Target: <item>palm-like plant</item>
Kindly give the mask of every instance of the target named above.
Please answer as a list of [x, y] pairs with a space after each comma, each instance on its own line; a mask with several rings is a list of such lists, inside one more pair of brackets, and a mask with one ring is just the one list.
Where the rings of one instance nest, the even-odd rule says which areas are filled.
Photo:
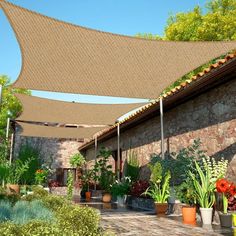
[[166, 203], [168, 198], [170, 195], [169, 188], [169, 184], [171, 176], [170, 171], [167, 171], [163, 178], [162, 170], [162, 166], [160, 162], [158, 162], [153, 165], [149, 165], [149, 167], [151, 171], [151, 175], [150, 179], [151, 185], [143, 194], [143, 195], [147, 195], [151, 197], [155, 202], [156, 203]]
[[144, 192], [144, 195], [148, 195], [149, 196], [153, 199], [155, 203], [166, 203], [169, 196], [170, 196], [169, 187], [169, 183], [171, 176], [170, 172], [168, 171], [165, 176], [163, 180], [164, 181], [159, 181], [155, 183], [151, 183], [153, 184]]
[[195, 174], [191, 172], [189, 172], [190, 177], [192, 178], [194, 187], [195, 189], [197, 200], [202, 208], [212, 208], [213, 205], [215, 201], [215, 193], [214, 195], [215, 187], [215, 178], [213, 178], [212, 173], [208, 165], [204, 164], [204, 170], [202, 170], [197, 162], [195, 160], [195, 165], [199, 178], [197, 178]]

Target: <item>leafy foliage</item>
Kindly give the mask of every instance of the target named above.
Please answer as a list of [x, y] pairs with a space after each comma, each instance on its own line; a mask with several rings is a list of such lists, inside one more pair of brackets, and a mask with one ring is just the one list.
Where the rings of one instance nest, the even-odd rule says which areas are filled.
[[[5, 221], [4, 223], [0, 223], [0, 235], [24, 236], [39, 235], [37, 236], [46, 235], [61, 235], [63, 232], [63, 235], [82, 236], [95, 236], [102, 235], [99, 225], [100, 218], [98, 213], [95, 209], [88, 207], [82, 207], [78, 205], [73, 204], [65, 198], [49, 194], [42, 188], [36, 187], [33, 194], [27, 195], [24, 199], [30, 201], [19, 201], [15, 206], [18, 204], [20, 207], [24, 207], [26, 208], [34, 206], [35, 210], [40, 204], [40, 208], [49, 209], [49, 212], [52, 212], [54, 218], [49, 218], [45, 221], [44, 219], [40, 218], [40, 220], [34, 219], [33, 218], [28, 222], [24, 224], [13, 223], [9, 221]], [[42, 216], [41, 213], [38, 215]]]
[[136, 151], [131, 151], [130, 149], [129, 154], [129, 155], [127, 159], [127, 163], [125, 171], [125, 175], [126, 177], [130, 177], [132, 182], [133, 182], [137, 181], [139, 174], [140, 167], [139, 162], [137, 155], [138, 154], [134, 152]]
[[34, 201], [30, 202], [22, 201], [18, 201], [13, 207], [9, 202], [3, 201], [0, 202], [0, 210], [1, 214], [0, 217], [0, 221], [12, 221], [13, 223], [20, 224], [24, 224], [34, 219], [46, 221], [50, 221], [54, 218], [52, 212], [43, 205], [42, 201], [36, 200]]
[[0, 75], [0, 83], [3, 87], [2, 92], [2, 100], [0, 112], [0, 139], [5, 139], [7, 122], [7, 118], [14, 119], [17, 117], [22, 110], [22, 107], [20, 103], [14, 95], [14, 93], [19, 93], [31, 95], [29, 91], [24, 89], [17, 89], [10, 87], [10, 79], [6, 76], [2, 75], [1, 77]]
[[175, 190], [177, 198], [183, 203], [187, 204], [191, 206], [195, 205], [196, 203], [196, 195], [195, 190], [194, 188], [192, 179], [190, 177], [186, 177], [188, 178], [178, 186], [177, 186]]
[[83, 155], [79, 152], [75, 154], [70, 158], [70, 163], [72, 167], [74, 167], [78, 168], [82, 166], [85, 162], [85, 159]]
[[134, 182], [131, 188], [130, 194], [133, 196], [138, 197], [144, 197], [146, 196], [142, 195], [150, 186], [149, 182], [148, 181], [140, 180], [135, 182]]
[[68, 173], [67, 180], [67, 198], [71, 200], [73, 195], [73, 189], [74, 181], [73, 174], [70, 170]]
[[108, 164], [110, 155], [111, 157], [112, 152], [108, 149], [104, 147], [99, 151], [98, 158], [99, 159], [97, 159], [93, 169], [93, 177], [96, 182], [97, 180], [104, 191], [109, 192], [111, 191], [111, 187], [114, 182], [114, 174], [112, 171], [112, 165]]
[[164, 176], [163, 174], [163, 170], [161, 164], [162, 163], [157, 162], [153, 165], [149, 165], [149, 167], [151, 171], [151, 175], [150, 179], [151, 185], [143, 194], [151, 197], [157, 203], [166, 203], [168, 198], [170, 195], [169, 188], [170, 190], [169, 184], [171, 176], [170, 171], [167, 171]]
[[21, 177], [21, 181], [19, 181], [23, 184], [29, 184], [27, 185], [35, 184], [35, 177], [36, 169], [37, 171], [40, 167], [40, 153], [38, 149], [34, 147], [32, 147], [28, 142], [20, 147], [20, 150], [18, 156], [18, 160], [19, 158], [22, 162], [23, 163], [28, 163], [29, 165], [29, 167], [26, 172], [23, 173]]
[[214, 195], [215, 187], [215, 182], [212, 178], [211, 172], [208, 166], [206, 164], [204, 167], [204, 171], [202, 170], [197, 162], [195, 162], [196, 169], [198, 174], [200, 178], [200, 181], [196, 176], [196, 175], [191, 172], [189, 174], [192, 179], [196, 194], [198, 203], [200, 204], [200, 207], [205, 208], [211, 208], [213, 205], [215, 201], [215, 193]]
[[129, 193], [131, 186], [131, 179], [129, 177], [125, 177], [121, 182], [117, 181], [116, 180], [114, 184], [112, 184], [111, 191], [111, 192], [113, 196], [121, 196], [121, 197]]
[[205, 151], [201, 149], [201, 143], [200, 139], [196, 139], [198, 140], [194, 140], [192, 144], [185, 148], [183, 148], [177, 152], [167, 153], [165, 153], [165, 157], [163, 160], [160, 155], [152, 155], [151, 159], [151, 163], [154, 164], [157, 162], [161, 163], [162, 169], [163, 167], [163, 172], [170, 170], [171, 174], [171, 184], [175, 185], [180, 184], [186, 180], [190, 171], [194, 172], [195, 174], [195, 165], [194, 160], [199, 161], [206, 157], [207, 156]]

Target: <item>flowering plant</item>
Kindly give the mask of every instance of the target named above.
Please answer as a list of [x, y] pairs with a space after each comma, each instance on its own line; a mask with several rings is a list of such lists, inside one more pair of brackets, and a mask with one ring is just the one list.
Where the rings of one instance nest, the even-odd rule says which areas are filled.
[[48, 175], [48, 171], [47, 170], [39, 169], [37, 170], [36, 171], [35, 176], [35, 180], [37, 184], [42, 185], [44, 183], [45, 183], [46, 180]]
[[228, 205], [228, 200], [236, 195], [236, 186], [232, 183], [228, 182], [226, 179], [222, 178], [223, 179], [219, 179], [216, 183], [216, 186], [217, 192], [222, 193], [223, 203], [223, 213], [225, 214], [227, 213]]
[[131, 178], [129, 177], [125, 177], [121, 182], [116, 180], [114, 184], [112, 184], [111, 191], [112, 195], [117, 196], [123, 196], [127, 194], [128, 194], [129, 191], [131, 186]]

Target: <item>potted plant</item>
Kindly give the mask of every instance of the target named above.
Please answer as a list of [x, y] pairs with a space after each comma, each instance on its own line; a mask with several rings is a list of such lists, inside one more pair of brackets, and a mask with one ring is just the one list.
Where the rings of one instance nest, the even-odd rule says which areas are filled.
[[161, 163], [157, 162], [153, 165], [149, 165], [150, 170], [151, 170], [150, 184], [151, 186], [142, 194], [147, 195], [154, 199], [157, 214], [164, 214], [167, 210], [168, 207], [167, 200], [170, 195], [169, 190], [169, 184], [171, 176], [170, 171], [167, 171], [165, 175], [162, 174], [162, 168]]
[[85, 192], [85, 197], [87, 200], [91, 199], [91, 191], [89, 190], [89, 186], [92, 176], [92, 170], [86, 170], [85, 174], [82, 175], [82, 182], [83, 188], [83, 192]]
[[21, 178], [26, 171], [28, 170], [31, 159], [27, 160], [29, 161], [22, 162], [19, 158], [12, 163], [10, 165], [10, 163], [8, 164], [7, 177], [6, 176], [7, 182], [7, 189], [11, 192], [19, 194], [20, 192], [20, 185]]
[[36, 169], [35, 176], [35, 181], [37, 185], [44, 186], [44, 185], [47, 180], [48, 175], [48, 171], [44, 169], [38, 169], [37, 171]]
[[78, 179], [78, 178], [81, 173], [81, 168], [84, 163], [85, 163], [85, 159], [83, 155], [79, 152], [71, 156], [70, 161], [70, 165], [75, 168], [76, 168], [76, 172], [75, 179], [77, 183]]
[[196, 221], [196, 197], [192, 181], [188, 176], [187, 179], [180, 185], [176, 188], [176, 194], [179, 200], [184, 204], [182, 207], [182, 212], [183, 222], [189, 224], [194, 224]]
[[228, 213], [228, 199], [230, 199], [233, 195], [234, 197], [236, 187], [235, 186], [234, 184], [227, 181], [226, 179], [222, 178], [223, 179], [219, 179], [216, 183], [216, 188], [217, 192], [221, 194], [222, 196], [223, 208], [223, 212], [219, 211], [220, 222], [222, 227], [232, 227], [232, 214], [230, 213]]
[[112, 196], [116, 197], [118, 205], [123, 206], [125, 202], [125, 196], [129, 193], [131, 185], [131, 178], [127, 177], [126, 177], [121, 181], [117, 181], [117, 179], [113, 185], [112, 184], [111, 190]]
[[109, 158], [111, 155], [111, 151], [108, 149], [104, 147], [103, 146], [99, 152], [98, 157], [93, 169], [93, 176], [94, 180], [99, 182], [99, 184], [103, 190], [103, 196], [102, 198], [103, 202], [110, 202], [112, 197], [111, 194], [111, 187], [114, 182], [114, 174], [112, 171], [112, 165], [109, 164]]
[[195, 177], [197, 175], [192, 172], [190, 172], [190, 177], [192, 178], [195, 191], [197, 200], [200, 206], [200, 209], [202, 221], [203, 224], [211, 224], [212, 222], [212, 215], [213, 209], [212, 207], [215, 202], [215, 193], [214, 195], [215, 188], [215, 181], [213, 180], [211, 175], [211, 171], [208, 165], [204, 165], [204, 171], [200, 168], [199, 164], [195, 161], [195, 165], [199, 178]]

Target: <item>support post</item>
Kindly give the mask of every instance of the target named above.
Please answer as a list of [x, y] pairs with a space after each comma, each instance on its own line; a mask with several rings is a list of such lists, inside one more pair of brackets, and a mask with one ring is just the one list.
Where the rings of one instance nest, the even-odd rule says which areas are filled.
[[12, 163], [13, 155], [14, 139], [14, 131], [11, 135], [11, 139], [10, 152], [10, 160], [9, 158], [10, 165]]
[[10, 122], [10, 118], [7, 118], [7, 122], [6, 133], [6, 141], [8, 141], [9, 135]]
[[160, 99], [160, 115], [161, 131], [161, 156], [163, 160], [164, 158], [164, 152], [165, 154], [164, 147], [164, 132], [163, 117], [163, 101], [161, 96]]
[[120, 125], [118, 122], [117, 129], [117, 176], [119, 182], [120, 180]]
[[[95, 151], [94, 149], [95, 155], [95, 164], [97, 160], [97, 136], [95, 136]], [[96, 181], [94, 184], [94, 190], [96, 190]]]

